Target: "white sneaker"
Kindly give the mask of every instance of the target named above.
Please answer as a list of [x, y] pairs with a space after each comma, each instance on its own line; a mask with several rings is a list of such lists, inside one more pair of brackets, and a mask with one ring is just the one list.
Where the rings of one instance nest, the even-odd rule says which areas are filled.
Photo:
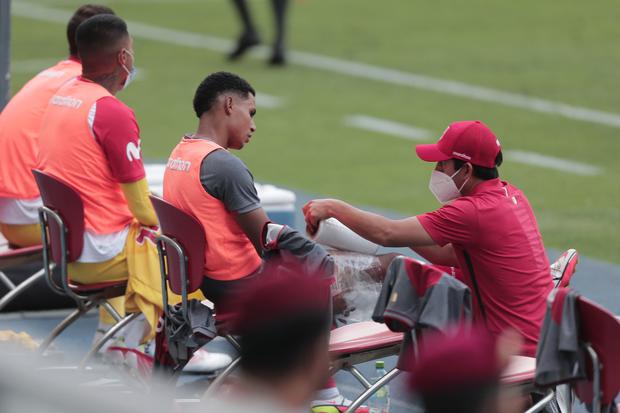
[[233, 361], [231, 356], [225, 353], [209, 352], [199, 348], [183, 369], [183, 372], [188, 373], [213, 373], [226, 367]]
[[578, 252], [574, 249], [567, 249], [550, 267], [551, 275], [556, 288], [568, 286], [571, 278], [575, 271], [579, 259]]

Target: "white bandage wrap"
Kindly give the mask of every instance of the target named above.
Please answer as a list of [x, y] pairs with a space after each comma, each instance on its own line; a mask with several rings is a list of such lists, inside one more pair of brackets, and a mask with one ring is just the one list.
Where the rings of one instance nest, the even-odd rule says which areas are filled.
[[267, 231], [266, 229], [264, 244], [266, 249], [269, 250], [277, 248], [278, 238], [284, 226], [280, 224], [268, 223], [267, 226]]
[[330, 218], [320, 222], [317, 230], [315, 234], [308, 234], [313, 241], [323, 245], [345, 251], [349, 251], [363, 254], [372, 255], [377, 254], [380, 246], [358, 235], [339, 221], [334, 218]]

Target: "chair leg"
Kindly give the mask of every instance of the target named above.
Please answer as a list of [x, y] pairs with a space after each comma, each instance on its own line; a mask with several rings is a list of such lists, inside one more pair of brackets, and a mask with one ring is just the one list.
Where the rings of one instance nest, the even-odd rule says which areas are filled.
[[234, 336], [230, 335], [226, 335], [225, 337], [228, 342], [236, 349], [234, 350], [240, 351], [241, 348], [239, 343], [237, 339]]
[[0, 271], [0, 282], [2, 282], [9, 290], [13, 290], [16, 286], [4, 272]]
[[95, 344], [81, 361], [77, 370], [81, 370], [85, 368], [87, 363], [99, 350], [103, 345], [119, 331], [124, 327], [137, 318], [141, 313], [137, 312], [127, 316], [110, 328]]
[[124, 319], [123, 318], [113, 306], [106, 300], [100, 303], [100, 304], [105, 310], [105, 311], [113, 317], [117, 323]]
[[3, 296], [0, 300], [0, 311], [10, 303], [14, 299], [20, 294], [27, 289], [45, 275], [44, 269], [41, 269], [16, 286], [9, 280], [3, 272], [0, 272], [2, 280], [6, 285], [7, 280], [8, 282], [7, 286], [11, 286], [10, 291]]
[[345, 369], [359, 381], [365, 389], [372, 387], [372, 385], [363, 375], [356, 367], [352, 366], [351, 367], [345, 368]]
[[346, 409], [344, 413], [352, 413], [361, 406], [364, 401], [365, 401], [381, 387], [386, 384], [402, 372], [396, 368], [391, 370], [370, 387], [363, 392], [359, 397], [352, 402], [350, 406]]
[[204, 400], [211, 398], [217, 389], [223, 382], [232, 372], [236, 368], [240, 361], [241, 357], [238, 357], [232, 361], [217, 377], [206, 390], [201, 399]]
[[80, 306], [59, 323], [46, 338], [40, 346], [39, 349], [39, 354], [42, 355], [49, 346], [62, 332], [79, 318], [86, 313], [95, 306], [95, 302], [89, 302], [81, 306]]
[[526, 413], [536, 413], [541, 411], [545, 409], [545, 408], [553, 399], [555, 395], [555, 392], [551, 391], [549, 393], [538, 402], [525, 412]]

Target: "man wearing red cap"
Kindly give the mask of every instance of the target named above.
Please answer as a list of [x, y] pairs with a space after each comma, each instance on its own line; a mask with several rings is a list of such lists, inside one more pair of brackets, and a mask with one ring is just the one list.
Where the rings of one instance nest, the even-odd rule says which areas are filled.
[[492, 131], [480, 121], [452, 122], [436, 144], [416, 145], [416, 152], [422, 160], [437, 163], [430, 177], [429, 189], [443, 206], [435, 211], [401, 220], [392, 220], [360, 210], [338, 200], [313, 200], [303, 207], [309, 231], [314, 231], [321, 220], [334, 217], [363, 237], [386, 247], [409, 247], [434, 264], [459, 268], [457, 276], [471, 288], [474, 299], [475, 318], [485, 324], [489, 331], [496, 334], [509, 327], [516, 329], [524, 338], [523, 355], [534, 356], [545, 309], [546, 298], [552, 287], [549, 264], [533, 211], [525, 195], [517, 188], [499, 179], [498, 167], [502, 162], [501, 144]]

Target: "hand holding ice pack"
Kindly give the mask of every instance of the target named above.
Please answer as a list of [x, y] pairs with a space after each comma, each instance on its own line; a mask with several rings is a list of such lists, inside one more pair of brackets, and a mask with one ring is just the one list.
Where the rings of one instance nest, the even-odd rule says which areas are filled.
[[358, 235], [335, 218], [330, 218], [320, 222], [318, 229], [315, 234], [308, 234], [309, 237], [316, 242], [326, 246], [342, 250], [355, 252], [363, 254], [375, 255], [380, 246]]

